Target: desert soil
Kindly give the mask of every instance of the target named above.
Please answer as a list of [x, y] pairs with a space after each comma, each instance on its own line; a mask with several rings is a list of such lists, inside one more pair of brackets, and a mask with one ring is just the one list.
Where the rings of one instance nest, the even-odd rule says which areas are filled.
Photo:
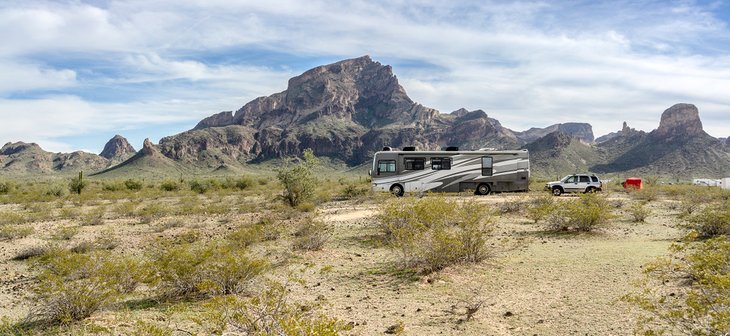
[[[331, 227], [331, 235], [322, 251], [291, 252], [284, 242], [275, 242], [270, 253], [275, 258], [287, 258], [287, 266], [275, 271], [277, 277], [293, 271], [305, 281], [302, 286], [291, 286], [289, 301], [321, 302], [322, 313], [352, 324], [354, 328], [344, 334], [359, 335], [381, 335], [391, 326], [402, 324], [406, 335], [625, 335], [633, 333], [637, 310], [619, 298], [637, 289], [633, 283], [642, 275], [642, 265], [668, 253], [669, 244], [683, 236], [669, 199], [650, 202], [653, 213], [645, 223], [632, 223], [624, 211], [633, 201], [626, 194], [616, 193], [609, 196], [616, 205], [615, 218], [592, 233], [574, 234], [545, 233], [543, 224], [534, 224], [519, 212], [494, 216], [493, 256], [480, 264], [457, 265], [430, 275], [412, 274], [397, 271], [398, 255], [379, 240], [374, 216], [378, 213], [378, 203], [370, 201], [336, 201], [323, 204], [318, 208], [317, 216]], [[139, 253], [140, 247], [152, 244], [151, 237], [175, 235], [192, 228], [213, 239], [220, 237], [237, 224], [255, 221], [262, 214], [243, 213], [231, 215], [172, 217], [158, 219], [146, 225], [133, 218], [107, 218], [102, 225], [80, 227], [80, 232], [65, 244], [70, 245], [113, 232], [121, 241], [115, 253]], [[70, 219], [32, 223], [36, 233], [26, 238], [0, 242], [0, 315], [16, 320], [26, 315], [33, 305], [29, 295], [33, 275], [25, 262], [11, 260], [20, 250], [45, 243], [56, 228], [75, 224]], [[167, 319], [177, 330], [192, 328], [185, 315], [163, 314], [164, 306], [147, 309], [119, 311], [112, 309], [94, 315], [91, 320], [123, 326], [123, 320], [131, 318]], [[496, 208], [502, 202], [522, 201], [537, 194], [499, 194], [486, 196], [449, 196], [458, 199], [473, 199]], [[482, 304], [471, 320], [465, 320], [465, 306]], [[160, 231], [159, 226], [171, 220], [181, 220], [185, 225]], [[3, 205], [3, 210], [11, 209], [14, 205]], [[562, 201], [574, 196], [561, 196]]]

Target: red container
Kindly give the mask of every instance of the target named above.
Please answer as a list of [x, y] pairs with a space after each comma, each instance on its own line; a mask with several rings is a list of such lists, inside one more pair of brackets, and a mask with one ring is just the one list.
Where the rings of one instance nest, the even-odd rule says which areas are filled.
[[622, 183], [624, 188], [627, 189], [631, 188], [632, 189], [642, 189], [643, 187], [641, 178], [640, 178], [630, 177], [632, 178], [627, 178], [624, 183]]

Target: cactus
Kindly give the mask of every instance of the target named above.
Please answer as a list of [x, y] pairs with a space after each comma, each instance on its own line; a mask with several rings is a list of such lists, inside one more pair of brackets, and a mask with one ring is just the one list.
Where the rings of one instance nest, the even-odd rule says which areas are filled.
[[69, 186], [70, 190], [74, 193], [81, 194], [82, 190], [86, 187], [87, 184], [85, 180], [84, 182], [83, 175], [83, 171], [80, 171], [78, 177], [76, 177], [72, 178], [70, 183]]

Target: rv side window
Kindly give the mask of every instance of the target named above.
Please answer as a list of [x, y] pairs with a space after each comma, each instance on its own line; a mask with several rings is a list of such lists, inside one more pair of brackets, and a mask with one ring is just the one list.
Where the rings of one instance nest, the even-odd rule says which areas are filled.
[[451, 158], [431, 158], [431, 164], [432, 170], [450, 170], [451, 168]]
[[485, 176], [492, 176], [493, 174], [493, 158], [491, 157], [482, 157], [482, 175]]
[[392, 173], [396, 172], [396, 161], [394, 160], [379, 160], [378, 163], [377, 174], [383, 173]]
[[406, 170], [423, 170], [425, 166], [425, 158], [405, 158], [404, 163], [405, 163], [404, 168]]

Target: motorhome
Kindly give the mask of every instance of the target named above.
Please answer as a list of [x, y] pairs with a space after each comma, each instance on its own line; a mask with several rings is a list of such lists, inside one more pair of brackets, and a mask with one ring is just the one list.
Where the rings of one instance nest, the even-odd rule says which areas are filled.
[[450, 147], [442, 151], [417, 151], [412, 147], [406, 147], [401, 150], [394, 150], [386, 146], [382, 151], [375, 153], [370, 174], [372, 178], [372, 190], [377, 191], [388, 191], [400, 197], [406, 192], [434, 191], [439, 192], [458, 192], [472, 190], [481, 195], [498, 192], [528, 191], [530, 173], [529, 154], [527, 150], [493, 150], [489, 149], [468, 151], [461, 151], [457, 148]]

